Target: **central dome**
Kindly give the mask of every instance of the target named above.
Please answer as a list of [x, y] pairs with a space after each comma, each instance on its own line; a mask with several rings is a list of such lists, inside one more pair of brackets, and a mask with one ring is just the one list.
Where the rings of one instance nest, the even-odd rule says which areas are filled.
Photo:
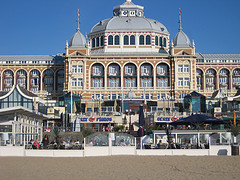
[[117, 30], [122, 31], [120, 30], [126, 31], [124, 30], [133, 31], [154, 31], [169, 34], [165, 26], [159, 22], [155, 20], [146, 18], [144, 17], [127, 17], [115, 16], [112, 18], [101, 21], [92, 28], [91, 33], [95, 33], [103, 31], [108, 31]]
[[167, 53], [169, 49], [169, 33], [167, 29], [164, 25], [157, 21], [152, 19], [146, 18], [144, 15], [144, 6], [135, 5], [131, 0], [126, 0], [126, 2], [119, 6], [113, 7], [113, 17], [108, 19], [103, 20], [96, 24], [92, 29], [89, 35], [91, 50], [91, 54], [108, 53], [123, 53], [127, 54], [132, 53], [163, 53]]
[[142, 6], [136, 5], [130, 0], [125, 0], [127, 1], [123, 4], [119, 6], [114, 7], [113, 11], [113, 15], [114, 15], [112, 18], [101, 21], [94, 26], [91, 31], [91, 33], [96, 33], [101, 31], [124, 30], [128, 30], [145, 31], [143, 30], [151, 31], [155, 31], [163, 33], [169, 34], [165, 26], [159, 22], [155, 20], [147, 18], [144, 17], [144, 7]]

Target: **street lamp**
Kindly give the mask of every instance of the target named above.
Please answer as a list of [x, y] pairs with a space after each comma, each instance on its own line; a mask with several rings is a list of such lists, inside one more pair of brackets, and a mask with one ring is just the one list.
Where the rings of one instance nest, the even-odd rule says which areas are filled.
[[67, 127], [67, 108], [68, 104], [66, 102], [65, 107], [65, 117], [63, 121], [63, 130], [66, 131]]

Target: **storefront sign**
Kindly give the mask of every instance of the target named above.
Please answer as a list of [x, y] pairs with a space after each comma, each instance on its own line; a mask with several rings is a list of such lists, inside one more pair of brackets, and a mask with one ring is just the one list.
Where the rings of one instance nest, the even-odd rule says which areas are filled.
[[171, 117], [157, 117], [157, 121], [160, 122], [167, 122], [165, 121], [170, 122], [171, 121]]
[[95, 117], [86, 118], [76, 117], [76, 120], [79, 120], [81, 122], [111, 122], [112, 120], [112, 118], [110, 117], [99, 117], [95, 118]]
[[179, 119], [175, 116], [171, 117], [157, 117], [157, 122], [170, 122], [178, 120]]

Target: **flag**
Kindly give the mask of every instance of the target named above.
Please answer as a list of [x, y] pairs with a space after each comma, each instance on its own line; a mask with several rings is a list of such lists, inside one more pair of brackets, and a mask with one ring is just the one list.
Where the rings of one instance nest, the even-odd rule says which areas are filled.
[[182, 14], [182, 12], [180, 8], [179, 9], [179, 14]]
[[78, 16], [80, 16], [80, 12], [78, 8]]

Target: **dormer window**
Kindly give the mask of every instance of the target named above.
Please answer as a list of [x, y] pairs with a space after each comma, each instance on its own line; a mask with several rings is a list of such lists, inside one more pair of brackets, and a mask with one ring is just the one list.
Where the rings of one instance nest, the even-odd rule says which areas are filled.
[[119, 45], [120, 43], [118, 34], [117, 36], [116, 34], [114, 38], [115, 44], [115, 45]]
[[132, 35], [130, 37], [130, 45], [135, 45], [135, 37], [136, 36]]
[[129, 45], [129, 37], [130, 36], [126, 35], [124, 37], [124, 45]]
[[146, 37], [146, 45], [151, 45], [151, 37], [152, 36], [148, 35]]
[[108, 45], [113, 45], [113, 37], [114, 36], [110, 35], [108, 37]]
[[142, 35], [140, 35], [139, 40], [139, 45], [144, 45], [145, 44], [144, 41], [144, 36]]
[[93, 38], [92, 41], [92, 48], [95, 48], [95, 38]]

